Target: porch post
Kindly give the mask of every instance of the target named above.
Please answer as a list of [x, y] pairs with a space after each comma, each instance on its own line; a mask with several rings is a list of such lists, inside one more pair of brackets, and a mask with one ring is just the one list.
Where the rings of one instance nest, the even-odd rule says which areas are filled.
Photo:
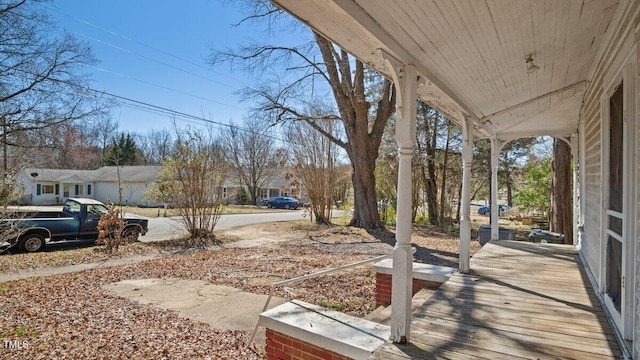
[[462, 180], [461, 209], [459, 241], [459, 270], [463, 273], [468, 273], [470, 269], [469, 263], [470, 259], [470, 246], [471, 230], [470, 207], [471, 193], [470, 189], [471, 185], [471, 173], [473, 157], [473, 119], [469, 117], [465, 117], [463, 127], [463, 137], [462, 160], [463, 165]]
[[411, 163], [416, 130], [416, 109], [417, 73], [414, 65], [404, 65], [396, 69], [395, 83], [398, 93], [397, 118], [395, 138], [399, 147], [399, 162], [397, 200], [396, 243], [393, 252], [392, 288], [391, 309], [391, 341], [398, 343], [409, 343], [410, 338], [413, 262], [413, 253], [411, 248], [412, 218], [412, 184]]
[[499, 217], [498, 194], [498, 167], [501, 145], [501, 141], [495, 137], [491, 137], [491, 198], [490, 202], [491, 206], [490, 208], [491, 214], [491, 240], [499, 240]]
[[573, 210], [573, 245], [578, 245], [578, 224], [580, 220], [579, 213], [580, 209], [579, 202], [579, 186], [578, 182], [580, 174], [579, 150], [579, 146], [578, 135], [574, 133], [571, 138], [571, 146], [573, 165]]

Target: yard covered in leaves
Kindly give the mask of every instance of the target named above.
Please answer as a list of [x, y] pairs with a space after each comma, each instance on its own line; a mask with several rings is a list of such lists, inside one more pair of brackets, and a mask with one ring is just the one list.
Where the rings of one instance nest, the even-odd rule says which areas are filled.
[[[295, 224], [258, 224], [260, 232], [244, 229], [240, 233], [244, 239], [250, 233], [271, 233], [274, 237], [286, 231], [289, 240], [260, 247], [242, 248], [218, 247], [214, 249], [160, 257], [125, 266], [107, 267], [65, 274], [35, 277], [0, 284], [0, 339], [26, 341], [28, 348], [14, 349], [0, 349], [0, 358], [31, 359], [74, 358], [166, 358], [257, 359], [263, 355], [243, 347], [247, 332], [214, 329], [207, 324], [179, 317], [175, 312], [137, 303], [102, 290], [101, 285], [127, 279], [170, 278], [196, 279], [233, 287], [257, 294], [268, 294], [271, 283], [388, 253], [392, 250], [393, 234], [383, 232], [371, 234], [359, 229], [336, 226], [326, 227], [301, 228]], [[277, 296], [298, 299], [362, 316], [374, 309], [375, 276], [368, 265], [351, 270], [306, 281], [276, 292]], [[416, 229], [413, 240], [417, 260], [440, 265], [457, 266], [458, 242], [455, 238], [425, 229]], [[17, 271], [15, 262], [33, 256], [41, 263], [32, 266], [65, 264], [73, 251], [80, 255], [72, 261], [89, 262], [100, 257], [100, 247], [67, 250], [65, 256], [55, 252], [0, 256], [1, 272]], [[134, 244], [125, 247], [124, 254], [166, 254], [168, 244], [161, 252], [157, 245]], [[479, 245], [474, 241], [471, 253], [477, 251]], [[222, 236], [236, 236], [232, 230]]]

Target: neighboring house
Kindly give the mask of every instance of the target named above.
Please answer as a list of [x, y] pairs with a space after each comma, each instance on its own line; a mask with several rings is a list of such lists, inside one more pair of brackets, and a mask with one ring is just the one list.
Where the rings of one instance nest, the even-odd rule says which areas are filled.
[[[260, 205], [264, 204], [267, 200], [283, 196], [290, 196], [295, 197], [303, 201], [308, 201], [308, 195], [303, 187], [292, 184], [292, 180], [286, 179], [286, 170], [283, 170], [282, 174], [269, 180], [263, 187], [259, 189], [257, 203]], [[241, 185], [241, 180], [231, 176], [225, 182], [225, 186], [223, 190], [223, 196], [229, 204], [236, 204], [237, 200], [236, 197], [241, 186], [247, 189], [245, 185]]]
[[119, 203], [119, 178], [122, 189], [122, 204], [136, 205], [144, 201], [143, 197], [148, 188], [160, 177], [161, 166], [106, 166], [95, 170], [43, 169], [45, 168], [26, 168], [18, 174], [17, 179], [22, 188], [21, 204], [40, 205], [62, 204], [67, 198], [76, 197], [92, 198], [106, 203], [110, 202]]
[[[640, 141], [640, 0], [491, 1], [411, 0], [383, 1], [337, 0], [320, 1], [272, 0], [276, 4], [395, 82], [399, 102], [395, 134], [399, 149], [398, 212], [394, 259], [401, 259], [393, 270], [393, 289], [410, 287], [411, 211], [411, 165], [416, 122], [416, 97], [428, 102], [463, 128], [463, 186], [461, 199], [460, 270], [469, 273], [470, 211], [470, 180], [474, 138], [489, 139], [492, 145], [492, 163], [497, 164], [501, 148], [508, 142], [522, 137], [553, 136], [572, 145], [574, 168], [574, 243], [608, 319], [613, 325], [623, 348], [635, 359], [640, 359]], [[406, 338], [411, 322], [410, 300], [406, 292], [394, 293], [391, 322], [391, 338], [396, 342]], [[492, 169], [492, 204], [498, 204], [496, 165]], [[495, 205], [492, 209], [492, 239], [498, 239], [498, 213]]]

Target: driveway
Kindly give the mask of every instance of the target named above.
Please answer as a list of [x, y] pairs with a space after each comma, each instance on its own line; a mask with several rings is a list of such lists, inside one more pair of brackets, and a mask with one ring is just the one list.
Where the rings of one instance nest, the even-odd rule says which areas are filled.
[[[224, 230], [247, 225], [262, 223], [303, 220], [305, 213], [303, 210], [288, 210], [290, 211], [247, 214], [235, 214], [221, 215], [215, 230]], [[139, 239], [144, 242], [167, 240], [179, 237], [185, 235], [186, 231], [184, 230], [179, 217], [172, 217], [164, 218], [149, 218], [149, 232], [144, 236]], [[339, 217], [343, 215], [343, 211], [337, 210], [333, 212], [334, 217]], [[306, 218], [308, 220], [308, 213]]]

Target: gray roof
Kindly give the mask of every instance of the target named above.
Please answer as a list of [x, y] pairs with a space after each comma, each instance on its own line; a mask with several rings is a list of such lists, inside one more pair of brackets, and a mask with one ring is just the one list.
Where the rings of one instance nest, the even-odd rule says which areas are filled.
[[[120, 176], [120, 180], [128, 182], [143, 182], [147, 183], [159, 178], [163, 166], [119, 166]], [[118, 181], [118, 167], [114, 166], [106, 166], [95, 170], [95, 177], [94, 181], [101, 182], [111, 182]]]
[[[27, 175], [36, 174], [35, 180], [40, 181], [61, 182], [72, 177], [89, 182], [116, 182], [118, 179], [118, 170], [116, 166], [107, 166], [94, 170], [51, 169], [39, 168], [27, 168], [23, 170]], [[122, 166], [120, 169], [120, 179], [125, 182], [142, 182], [147, 183], [159, 178], [162, 166]]]
[[[35, 179], [33, 180], [42, 181], [59, 182], [74, 176], [82, 180], [88, 181], [92, 181], [95, 170], [81, 170], [59, 169], [31, 168], [27, 168], [23, 170], [27, 175], [31, 176]], [[37, 174], [35, 177], [31, 175]]]

